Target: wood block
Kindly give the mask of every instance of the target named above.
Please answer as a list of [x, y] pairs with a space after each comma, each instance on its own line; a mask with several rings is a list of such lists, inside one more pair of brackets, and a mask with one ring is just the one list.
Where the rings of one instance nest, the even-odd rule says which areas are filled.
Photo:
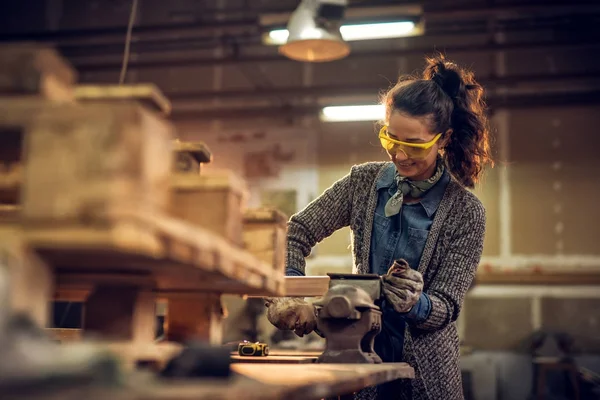
[[[329, 289], [330, 280], [329, 276], [286, 276], [284, 279], [284, 291], [283, 289], [284, 296], [295, 297], [320, 297], [326, 294]], [[250, 297], [263, 297], [268, 296], [267, 294], [253, 293]]]
[[167, 340], [175, 342], [184, 342], [192, 340], [198, 340], [207, 342], [213, 345], [218, 345], [222, 344], [223, 332], [223, 320], [226, 314], [219, 294], [207, 293], [161, 293], [161, 298], [165, 298], [168, 302], [165, 323], [165, 330]]
[[0, 224], [0, 261], [8, 266], [10, 277], [10, 294], [8, 307], [15, 313], [22, 313], [30, 317], [38, 326], [43, 327], [47, 326], [50, 316], [49, 300], [52, 294], [53, 286], [53, 274], [51, 268], [39, 258], [29, 247], [23, 237], [19, 225]]
[[243, 222], [243, 228], [244, 248], [253, 254], [258, 258], [272, 265], [273, 269], [285, 273], [285, 263], [287, 243], [286, 232], [287, 234], [287, 219], [285, 215], [277, 210], [264, 208], [262, 209], [250, 209], [245, 211]]
[[170, 115], [172, 107], [170, 102], [157, 86], [151, 83], [138, 83], [134, 84], [116, 84], [112, 85], [108, 84], [80, 85], [75, 86], [74, 90], [74, 94], [77, 101], [82, 102], [92, 101], [97, 102], [104, 101], [108, 102], [135, 101], [139, 102], [152, 111], [157, 112], [165, 116]]
[[90, 223], [91, 216], [101, 214], [109, 208], [133, 207], [156, 211], [167, 208], [169, 200], [169, 185], [172, 157], [171, 149], [173, 134], [171, 125], [136, 104], [124, 103], [116, 105], [102, 104], [77, 105], [44, 105], [26, 129], [24, 156], [27, 160], [22, 191], [22, 216], [25, 224], [37, 224], [65, 222], [84, 225]]
[[85, 334], [91, 333], [104, 339], [117, 340], [128, 340], [141, 343], [153, 343], [155, 334], [155, 294], [133, 286], [116, 286], [100, 285], [94, 289], [87, 299], [84, 316], [84, 323], [83, 327]]
[[0, 95], [39, 95], [50, 100], [65, 101], [70, 101], [74, 100], [73, 85], [77, 78], [75, 70], [53, 49], [44, 45], [32, 43], [13, 43], [0, 45]]
[[243, 237], [242, 222], [244, 205], [247, 197], [246, 184], [232, 173], [207, 174], [201, 176], [186, 174], [173, 174], [172, 181], [172, 198], [170, 214], [196, 225], [200, 226], [225, 238], [235, 245], [243, 247]]
[[202, 142], [183, 142], [176, 140], [174, 149], [175, 155], [174, 172], [179, 173], [200, 174], [200, 165], [203, 163], [210, 163], [212, 160], [212, 154], [206, 145]]

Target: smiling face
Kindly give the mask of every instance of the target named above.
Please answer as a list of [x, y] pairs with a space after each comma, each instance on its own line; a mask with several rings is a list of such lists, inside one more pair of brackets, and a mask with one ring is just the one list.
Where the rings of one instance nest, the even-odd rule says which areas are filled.
[[[395, 109], [390, 115], [387, 132], [390, 138], [400, 141], [410, 143], [427, 143], [434, 139], [439, 132], [431, 132], [428, 126], [426, 118], [420, 117], [412, 117]], [[400, 151], [393, 152], [387, 151], [392, 162], [394, 162], [399, 174], [412, 180], [424, 180], [429, 178], [435, 173], [437, 155], [443, 143], [444, 139], [443, 137], [432, 146], [428, 155], [423, 159], [414, 159], [408, 158], [404, 152]]]

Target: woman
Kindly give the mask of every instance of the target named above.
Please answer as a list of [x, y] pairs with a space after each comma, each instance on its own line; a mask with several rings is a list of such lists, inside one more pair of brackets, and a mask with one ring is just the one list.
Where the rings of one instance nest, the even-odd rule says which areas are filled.
[[[470, 73], [440, 56], [428, 59], [422, 78], [403, 77], [384, 97], [386, 112], [385, 124], [378, 135], [392, 162], [372, 162], [352, 167], [350, 173], [338, 181], [304, 209], [291, 217], [288, 227], [287, 275], [304, 275], [305, 260], [314, 245], [342, 227], [351, 226], [355, 272], [384, 274], [383, 327], [375, 342], [375, 349], [384, 362], [407, 362], [415, 368], [416, 379], [393, 382], [359, 393], [359, 397], [386, 399], [401, 398], [447, 400], [463, 398], [459, 365], [459, 342], [455, 322], [459, 314], [465, 294], [473, 279], [482, 253], [485, 225], [485, 211], [480, 201], [468, 191], [479, 179], [485, 164], [490, 163], [489, 133], [481, 87]], [[316, 319], [312, 306], [300, 299], [270, 299], [268, 314], [270, 321], [279, 328], [292, 329], [300, 336], [315, 329]], [[404, 259], [409, 267], [388, 273], [388, 269], [396, 259]]]

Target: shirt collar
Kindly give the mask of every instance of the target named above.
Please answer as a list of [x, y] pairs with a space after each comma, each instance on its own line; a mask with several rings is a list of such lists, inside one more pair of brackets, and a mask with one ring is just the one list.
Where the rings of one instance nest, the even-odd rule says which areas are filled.
[[387, 165], [379, 180], [376, 185], [376, 190], [380, 190], [380, 189], [393, 187], [396, 188], [395, 176], [396, 174], [396, 169], [394, 164], [390, 162]]
[[[423, 195], [419, 202], [422, 206], [429, 217], [431, 217], [436, 211], [444, 195], [447, 185], [450, 180], [450, 176], [446, 169], [437, 183]], [[389, 163], [376, 185], [376, 190], [387, 188], [391, 196], [397, 191], [397, 187], [395, 179], [396, 173], [396, 169], [393, 163]]]

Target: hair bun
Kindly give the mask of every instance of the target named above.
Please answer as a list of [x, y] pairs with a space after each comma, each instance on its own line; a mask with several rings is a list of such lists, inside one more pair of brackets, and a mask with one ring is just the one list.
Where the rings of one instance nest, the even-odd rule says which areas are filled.
[[442, 89], [450, 98], [455, 99], [458, 95], [463, 84], [463, 80], [461, 76], [460, 69], [454, 64], [448, 61], [446, 61], [444, 57], [440, 55], [433, 58], [428, 58], [423, 78], [427, 80], [431, 80], [438, 84]]

